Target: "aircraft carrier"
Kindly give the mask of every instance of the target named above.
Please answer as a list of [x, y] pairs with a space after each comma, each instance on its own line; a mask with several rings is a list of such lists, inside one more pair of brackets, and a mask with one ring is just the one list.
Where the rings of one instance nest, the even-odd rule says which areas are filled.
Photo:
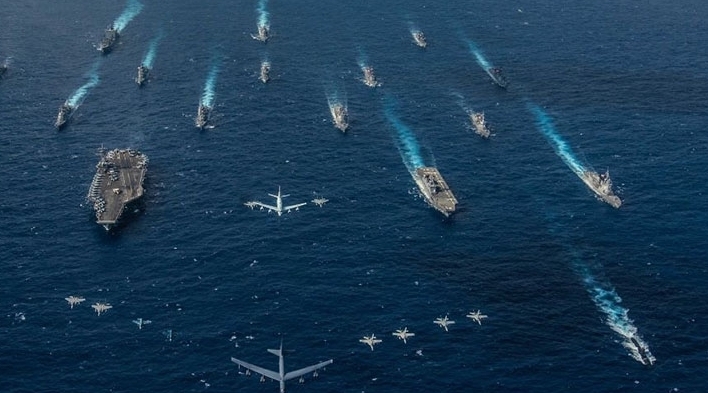
[[454, 213], [458, 202], [437, 168], [433, 167], [422, 167], [416, 169], [414, 176], [416, 182], [427, 203], [447, 217]]
[[141, 64], [137, 69], [137, 75], [135, 79], [135, 81], [138, 85], [141, 88], [146, 81], [148, 77], [149, 72], [149, 68], [146, 66]]
[[128, 204], [142, 197], [144, 192], [143, 183], [147, 169], [148, 157], [138, 151], [130, 149], [115, 149], [107, 152], [101, 150], [101, 159], [96, 166], [96, 171], [87, 196], [88, 201], [92, 202], [96, 215], [97, 223], [103, 226], [106, 230], [110, 230], [118, 221], [125, 210]]
[[602, 200], [615, 208], [619, 208], [621, 206], [622, 202], [620, 198], [613, 193], [612, 188], [612, 182], [609, 175], [609, 172], [602, 174], [592, 171], [584, 171], [580, 176], [584, 183]]
[[104, 36], [99, 44], [98, 49], [103, 55], [110, 53], [119, 37], [119, 33], [113, 26], [109, 26], [104, 32]]

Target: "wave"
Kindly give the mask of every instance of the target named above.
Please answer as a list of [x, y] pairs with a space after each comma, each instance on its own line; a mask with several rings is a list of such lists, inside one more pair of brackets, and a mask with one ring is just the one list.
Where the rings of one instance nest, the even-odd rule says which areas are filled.
[[126, 5], [126, 7], [119, 17], [113, 22], [113, 27], [120, 33], [127, 26], [130, 21], [142, 11], [143, 4], [136, 0], [129, 0]]
[[577, 175], [581, 177], [583, 173], [587, 171], [587, 168], [577, 158], [568, 144], [557, 132], [550, 117], [538, 106], [534, 104], [528, 104], [529, 108], [536, 117], [537, 123], [540, 130], [551, 144], [556, 152], [567, 166]]
[[397, 132], [398, 142], [398, 148], [404, 163], [412, 176], [415, 173], [416, 169], [426, 166], [420, 152], [420, 146], [414, 135], [413, 131], [399, 119], [395, 112], [397, 101], [388, 95], [385, 99], [384, 113], [387, 119]]
[[152, 69], [157, 51], [157, 47], [159, 43], [163, 37], [163, 32], [161, 31], [158, 35], [151, 40], [149, 44], [148, 50], [144, 57], [142, 61], [142, 65], [143, 65], [149, 69]]
[[100, 59], [95, 62], [95, 63], [88, 75], [89, 80], [85, 84], [80, 87], [66, 100], [66, 104], [70, 106], [74, 109], [81, 105], [88, 94], [100, 81], [98, 70], [100, 63]]
[[216, 60], [213, 60], [206, 80], [203, 93], [200, 102], [200, 104], [205, 106], [209, 108], [213, 108], [213, 104], [215, 97], [215, 88], [219, 70], [220, 68], [220, 61]]
[[259, 0], [257, 7], [258, 17], [258, 26], [269, 28], [270, 26], [269, 13], [266, 8], [268, 0]]

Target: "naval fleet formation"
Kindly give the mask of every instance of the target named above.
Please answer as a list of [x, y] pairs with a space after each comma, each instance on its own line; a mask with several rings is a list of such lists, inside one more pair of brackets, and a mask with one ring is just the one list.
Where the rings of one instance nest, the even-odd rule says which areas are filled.
[[[94, 209], [97, 223], [109, 229], [117, 224], [130, 204], [141, 198], [144, 193], [143, 185], [147, 169], [148, 158], [145, 154], [133, 149], [102, 150], [87, 196]], [[587, 168], [576, 160], [565, 144], [549, 124], [545, 114], [538, 108], [530, 108], [539, 115], [540, 126], [559, 155], [566, 163], [597, 196], [601, 200], [618, 209], [623, 202], [614, 194], [609, 173], [601, 174]], [[437, 168], [418, 162], [407, 166], [415, 183], [426, 202], [446, 217], [450, 217], [456, 210], [458, 202], [450, 187]], [[128, 0], [133, 7], [133, 16], [122, 18], [119, 26], [115, 22], [106, 29], [103, 37], [97, 45], [98, 52], [105, 56], [112, 52], [129, 20], [137, 14], [142, 6], [137, 0]], [[65, 126], [83, 98], [82, 92], [96, 84], [97, 80], [92, 79], [73, 96], [61, 104], [54, 125], [59, 129]], [[648, 345], [638, 336], [633, 333], [626, 336], [625, 345], [635, 359], [646, 365], [652, 365], [655, 360], [649, 351]], [[501, 69], [489, 64], [475, 45], [469, 44], [479, 64], [497, 88], [506, 89], [509, 84]], [[346, 104], [334, 98], [328, 98], [328, 105], [334, 127], [344, 133], [349, 129], [349, 114]], [[194, 121], [197, 128], [202, 130], [210, 127], [210, 116], [213, 109], [213, 95], [206, 91], [199, 103]], [[155, 51], [161, 36], [153, 40], [146, 58], [137, 68], [135, 82], [140, 88], [149, 80]], [[466, 109], [472, 130], [481, 137], [486, 139], [492, 136], [483, 112]], [[359, 62], [362, 83], [372, 89], [382, 85], [376, 76], [373, 66], [364, 62]], [[251, 35], [253, 39], [265, 43], [271, 38], [270, 23], [261, 18], [257, 25], [257, 32]], [[423, 49], [428, 47], [427, 38], [420, 29], [411, 28], [410, 33], [414, 44]], [[257, 79], [264, 83], [270, 82], [271, 62], [263, 59]], [[251, 201], [245, 205], [253, 208], [257, 206], [271, 208], [279, 214], [284, 210], [291, 211], [288, 207], [282, 208], [280, 190], [277, 196], [277, 207]], [[248, 368], [266, 377], [283, 381], [283, 376], [261, 368]], [[382, 340], [373, 335], [364, 337], [359, 341], [372, 348]], [[107, 303], [97, 303], [92, 306], [99, 316], [113, 307]], [[456, 323], [446, 316], [433, 321], [446, 331], [449, 325]], [[405, 329], [391, 333], [404, 341], [415, 334]], [[86, 299], [75, 296], [66, 298], [72, 308]], [[10, 61], [5, 61], [0, 67], [0, 80], [8, 73]], [[478, 311], [467, 316], [480, 324], [485, 316]], [[140, 329], [151, 321], [138, 318], [135, 322]], [[323, 198], [312, 200], [321, 207], [327, 200]], [[234, 360], [240, 365], [251, 364]]]

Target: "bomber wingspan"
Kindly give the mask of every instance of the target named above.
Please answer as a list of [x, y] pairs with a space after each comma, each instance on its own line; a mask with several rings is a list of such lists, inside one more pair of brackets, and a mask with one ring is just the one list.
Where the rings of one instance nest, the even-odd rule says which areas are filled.
[[282, 210], [286, 211], [292, 209], [296, 209], [307, 204], [306, 201], [305, 203], [301, 203], [288, 206], [282, 208]]
[[232, 357], [231, 361], [237, 364], [253, 371], [276, 381], [280, 381], [280, 377], [279, 374], [273, 371], [265, 369], [261, 367], [240, 360]]
[[270, 210], [277, 211], [278, 209], [277, 207], [260, 202], [256, 201], [251, 202], [253, 205], [262, 207]]
[[304, 375], [308, 373], [324, 367], [328, 365], [333, 363], [332, 359], [307, 367], [297, 370], [286, 373], [284, 377], [285, 381]]

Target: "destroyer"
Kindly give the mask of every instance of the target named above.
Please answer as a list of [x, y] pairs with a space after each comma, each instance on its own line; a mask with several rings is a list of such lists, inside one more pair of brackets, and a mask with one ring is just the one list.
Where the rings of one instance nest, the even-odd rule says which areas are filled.
[[507, 88], [508, 82], [502, 72], [502, 69], [497, 67], [489, 67], [484, 70], [488, 74], [495, 84], [502, 88]]
[[422, 31], [417, 30], [411, 32], [414, 41], [416, 45], [422, 48], [426, 48], [427, 46], [427, 42], [425, 36]]
[[603, 174], [598, 174], [597, 172], [586, 170], [580, 174], [580, 177], [587, 186], [601, 199], [615, 208], [619, 208], [621, 206], [622, 202], [618, 196], [616, 196], [612, 190], [612, 182], [610, 178], [609, 171], [607, 171]]
[[427, 203], [447, 217], [454, 213], [458, 202], [437, 168], [433, 167], [422, 167], [415, 170], [414, 179], [425, 199]]
[[335, 103], [330, 106], [330, 110], [333, 120], [335, 127], [343, 132], [347, 131], [348, 125], [348, 113], [347, 108], [343, 105], [339, 103]]
[[210, 108], [203, 104], [200, 104], [198, 108], [197, 118], [196, 116], [195, 123], [196, 127], [203, 130], [207, 125], [210, 112]]
[[269, 38], [269, 27], [265, 25], [258, 25], [258, 31], [257, 35], [251, 34], [252, 38], [261, 42], [266, 43]]
[[364, 76], [363, 80], [364, 84], [370, 87], [375, 87], [380, 86], [380, 84], [376, 79], [373, 68], [370, 66], [364, 66], [361, 68]]
[[469, 116], [477, 134], [487, 139], [490, 135], [490, 132], [486, 125], [484, 113], [482, 112], [471, 112]]
[[111, 25], [104, 31], [104, 36], [99, 44], [98, 49], [102, 54], [106, 54], [110, 53], [119, 37], [119, 32], [115, 29], [113, 25]]
[[147, 80], [149, 72], [149, 68], [146, 66], [141, 64], [137, 69], [137, 75], [135, 79], [135, 81], [138, 85], [140, 87], [144, 86], [143, 85]]
[[117, 223], [128, 204], [142, 197], [144, 192], [143, 183], [147, 168], [148, 160], [147, 156], [135, 150], [127, 149], [116, 149], [106, 152], [101, 150], [101, 159], [96, 166], [97, 170], [90, 187], [87, 198], [93, 205], [96, 215], [97, 223], [103, 226], [107, 230], [111, 229]]
[[268, 82], [270, 78], [269, 76], [270, 68], [270, 62], [266, 61], [261, 62], [259, 81], [260, 80], [264, 83]]
[[61, 129], [65, 124], [68, 120], [73, 110], [72, 106], [65, 102], [60, 106], [58, 114], [54, 125], [57, 129]]

